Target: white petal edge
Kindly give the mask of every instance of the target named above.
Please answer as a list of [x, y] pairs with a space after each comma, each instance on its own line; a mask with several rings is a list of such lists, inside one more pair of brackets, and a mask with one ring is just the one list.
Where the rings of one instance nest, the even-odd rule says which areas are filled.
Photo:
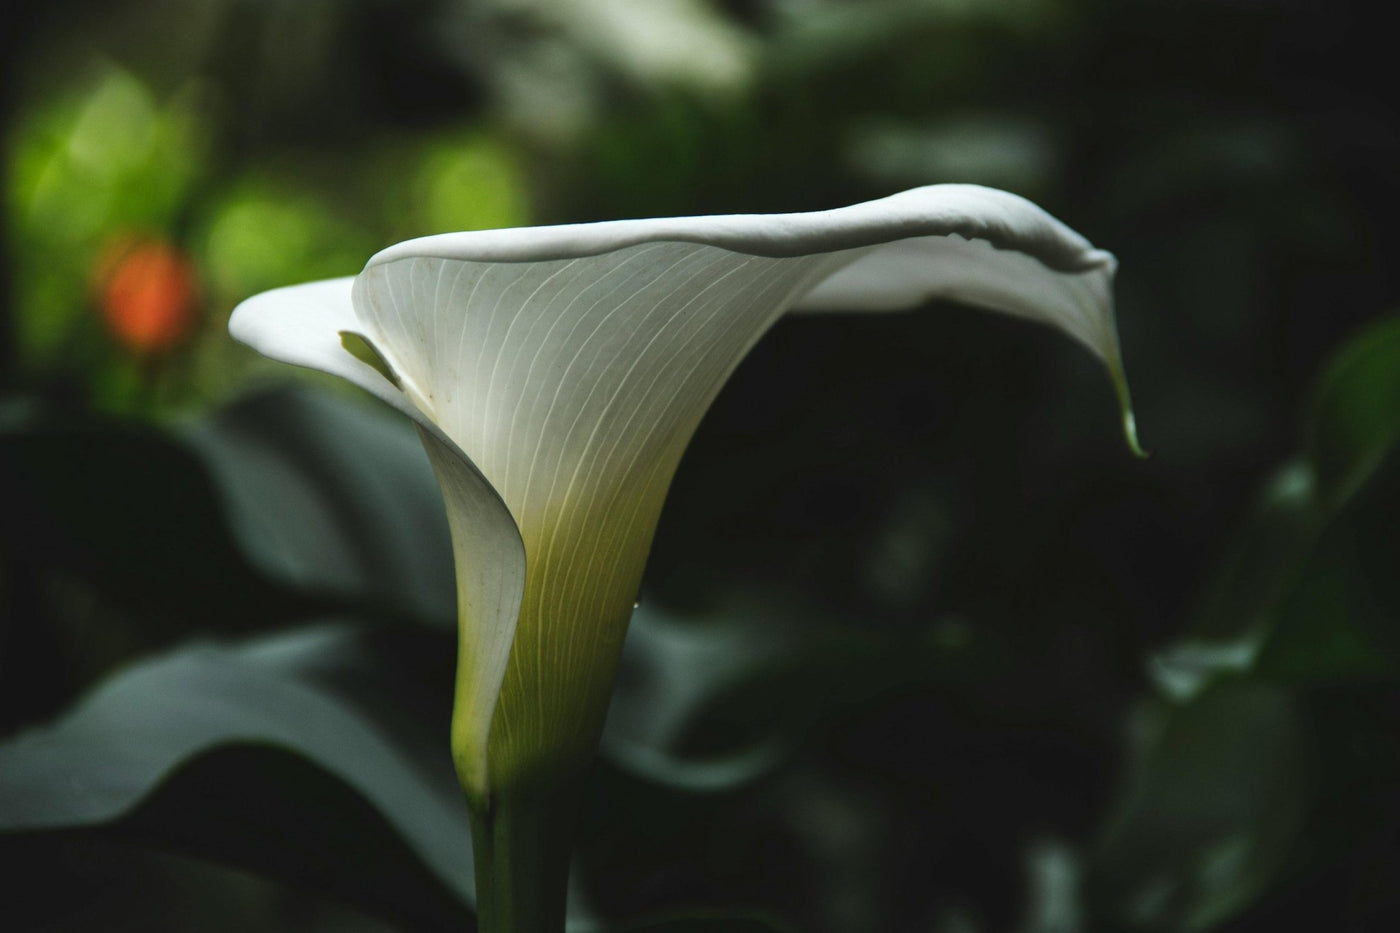
[[1007, 192], [975, 185], [945, 184], [913, 189], [873, 201], [825, 211], [781, 214], [740, 214], [632, 220], [449, 233], [411, 239], [382, 250], [369, 260], [371, 266], [410, 257], [431, 257], [479, 262], [528, 262], [596, 255], [648, 242], [673, 241], [701, 243], [755, 256], [794, 257], [877, 245], [911, 237], [957, 235], [967, 239], [986, 240], [998, 248], [1027, 253], [1056, 271], [1080, 271], [1112, 261], [1110, 254], [1093, 248], [1087, 240], [1028, 200]]
[[459, 667], [476, 672], [465, 695], [459, 694], [454, 715], [476, 720], [480, 727], [470, 731], [481, 738], [474, 748], [458, 752], [457, 766], [469, 787], [489, 788], [485, 740], [504, 678], [524, 588], [526, 556], [519, 530], [500, 496], [468, 456], [389, 380], [373, 367], [352, 355], [342, 344], [342, 333], [363, 334], [351, 300], [353, 278], [347, 277], [276, 289], [250, 298], [234, 309], [229, 326], [231, 336], [270, 358], [338, 376], [366, 390], [414, 420], [442, 490], [451, 526], [459, 586], [459, 611], [464, 623], [459, 626]]
[[794, 301], [791, 311], [887, 311], [911, 308], [935, 298], [947, 298], [1051, 325], [1089, 348], [1106, 365], [1118, 400], [1124, 436], [1133, 452], [1142, 457], [1114, 319], [1112, 284], [1117, 260], [1033, 203], [1009, 192], [974, 185], [944, 184], [913, 189], [873, 201], [826, 211], [782, 214], [743, 214], [633, 220], [441, 234], [401, 242], [374, 255], [366, 269], [410, 258], [434, 258], [486, 263], [519, 263], [588, 257], [652, 242], [695, 242], [754, 256], [783, 257], [850, 251], [853, 260]]
[[1147, 457], [1138, 440], [1132, 401], [1124, 370], [1113, 308], [1112, 283], [1117, 261], [1106, 251], [1093, 251], [1099, 261], [1080, 271], [1055, 271], [1027, 254], [996, 248], [991, 242], [951, 237], [917, 237], [880, 245], [825, 279], [795, 303], [790, 312], [884, 312], [910, 309], [935, 299], [950, 300], [1046, 324], [1060, 330], [1093, 352], [1107, 368], [1119, 405], [1122, 430], [1127, 445], [1138, 457]]

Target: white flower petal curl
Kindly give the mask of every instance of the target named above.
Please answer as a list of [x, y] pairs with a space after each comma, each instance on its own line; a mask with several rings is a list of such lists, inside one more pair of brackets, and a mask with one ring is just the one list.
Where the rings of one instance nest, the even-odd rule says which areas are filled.
[[[414, 420], [441, 487], [452, 531], [458, 582], [459, 614], [473, 622], [460, 626], [458, 666], [475, 672], [471, 684], [456, 697], [464, 717], [490, 720], [503, 680], [524, 589], [526, 557], [519, 531], [504, 502], [466, 454], [389, 379], [345, 349], [343, 334], [359, 334], [360, 325], [351, 300], [353, 277], [290, 286], [260, 294], [240, 304], [229, 322], [233, 337], [271, 358], [340, 376], [377, 396]], [[458, 750], [457, 759], [464, 781], [485, 787], [486, 778], [485, 733], [475, 746]]]
[[[450, 234], [409, 240], [374, 255], [351, 288], [353, 309], [345, 309], [345, 280], [335, 280], [334, 310], [290, 311], [292, 300], [327, 301], [331, 282], [260, 296], [235, 311], [234, 334], [273, 356], [342, 374], [407, 411], [420, 425], [452, 516], [461, 592], [463, 646], [453, 740], [465, 781], [477, 791], [586, 758], [597, 739], [626, 625], [670, 478], [694, 429], [733, 369], [762, 334], [787, 310], [891, 310], [944, 296], [1051, 324], [1090, 348], [1107, 364], [1127, 408], [1111, 305], [1114, 259], [1024, 199], [982, 187], [934, 186], [827, 212], [658, 219]], [[518, 612], [507, 622], [491, 613], [512, 611], [495, 576], [508, 564], [481, 541], [505, 536], [502, 510], [525, 551]], [[383, 356], [403, 391], [340, 348], [330, 329], [359, 333]], [[281, 293], [282, 324], [256, 303]], [[501, 659], [500, 640], [509, 631], [508, 662]]]

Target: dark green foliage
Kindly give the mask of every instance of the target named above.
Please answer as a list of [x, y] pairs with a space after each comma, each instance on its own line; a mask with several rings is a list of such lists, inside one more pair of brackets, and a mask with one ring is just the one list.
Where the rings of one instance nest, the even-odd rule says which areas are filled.
[[[387, 639], [345, 628], [324, 627], [264, 640], [240, 649], [198, 646], [128, 668], [98, 687], [56, 725], [20, 735], [0, 751], [6, 793], [0, 800], [0, 823], [10, 833], [96, 830], [131, 843], [171, 848], [265, 872], [287, 882], [329, 894], [423, 929], [459, 929], [465, 921], [471, 890], [471, 855], [465, 809], [447, 758], [443, 704], [414, 705], [425, 681], [436, 686], [434, 701], [450, 694], [450, 639], [415, 629]], [[19, 840], [8, 840], [9, 851], [19, 852]]]
[[[1400, 681], [1400, 323], [1396, 322], [1400, 143], [1383, 8], [1364, 3], [727, 2], [702, 5], [747, 30], [757, 52], [751, 83], [726, 95], [633, 71], [601, 45], [544, 17], [473, 3], [60, 3], [24, 14], [4, 36], [8, 174], [0, 345], [0, 872], [16, 929], [361, 929], [470, 929], [470, 850], [446, 750], [454, 599], [447, 533], [431, 473], [408, 424], [359, 400], [297, 387], [222, 400], [260, 373], [224, 337], [226, 311], [250, 289], [354, 271], [371, 251], [462, 205], [464, 223], [532, 211], [537, 221], [829, 207], [936, 180], [993, 183], [1032, 197], [1119, 257], [1120, 330], [1149, 462], [1122, 451], [1102, 373], [1075, 348], [1020, 323], [941, 304], [907, 316], [784, 320], [735, 374], [681, 466], [660, 530], [578, 834], [571, 905], [577, 930], [1054, 933], [1400, 929]], [[205, 285], [197, 341], [158, 366], [123, 357], [94, 314], [94, 268], [106, 237], [147, 226], [191, 256]], [[94, 87], [121, 90], [154, 128], [85, 160], [76, 132]], [[513, 94], [544, 74], [543, 95]]]

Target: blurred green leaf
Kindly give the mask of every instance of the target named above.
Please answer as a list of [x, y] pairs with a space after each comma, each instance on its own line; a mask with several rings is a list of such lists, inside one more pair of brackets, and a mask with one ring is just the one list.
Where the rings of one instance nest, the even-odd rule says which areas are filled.
[[[1174, 704], [1156, 709], [1157, 723], [1117, 808], [1095, 864], [1094, 893], [1105, 914], [1138, 930], [1202, 930], [1214, 927], [1279, 886], [1284, 865], [1318, 865], [1375, 832], [1365, 816], [1389, 806], [1374, 789], [1368, 765], [1348, 760], [1355, 748], [1333, 738], [1328, 730], [1367, 734], [1394, 729], [1384, 696], [1400, 673], [1400, 537], [1394, 521], [1400, 505], [1400, 319], [1392, 317], [1366, 329], [1335, 354], [1314, 387], [1307, 415], [1303, 455], [1280, 469], [1265, 487], [1208, 586], [1183, 640], [1153, 658], [1152, 674]], [[1330, 747], [1316, 780], [1349, 786], [1356, 800], [1323, 800], [1304, 770], [1304, 746], [1313, 743]], [[1325, 690], [1350, 690], [1353, 699], [1342, 726]], [[1306, 813], [1309, 838], [1327, 853], [1294, 844]]]
[[990, 673], [995, 664], [961, 619], [944, 618], [925, 628], [893, 631], [870, 626], [869, 620], [841, 618], [826, 608], [799, 601], [732, 596], [709, 611], [689, 613], [642, 605], [633, 613], [601, 748], [604, 759], [631, 775], [675, 790], [704, 793], [732, 792], [766, 776], [791, 758], [815, 729], [909, 688], [963, 681]]
[[19, 337], [29, 364], [65, 363], [75, 332], [85, 326], [80, 315], [89, 308], [89, 290], [102, 249], [123, 234], [171, 232], [205, 166], [209, 132], [198, 87], [190, 85], [163, 101], [133, 75], [108, 63], [79, 81], [70, 93], [53, 97], [21, 116], [11, 138], [11, 169], [6, 178], [6, 224], [15, 241], [14, 263]]
[[466, 809], [454, 776], [446, 739], [453, 650], [450, 637], [422, 629], [399, 629], [388, 635], [329, 626], [300, 630], [240, 647], [194, 646], [129, 668], [106, 682], [56, 724], [24, 734], [0, 747], [0, 828], [10, 834], [82, 829], [145, 844], [173, 846], [323, 891], [423, 929], [470, 929], [472, 866]]
[[129, 597], [207, 606], [212, 613], [230, 601], [240, 605], [266, 601], [274, 595], [246, 561], [224, 522], [216, 491], [196, 456], [156, 428], [136, 422], [74, 413], [57, 413], [16, 401], [0, 411], [0, 501], [4, 502], [0, 539], [29, 561], [58, 564], [95, 581], [105, 591]]
[[442, 232], [523, 226], [531, 223], [527, 181], [520, 156], [501, 140], [487, 134], [471, 133], [429, 142], [412, 170], [412, 186], [407, 198], [406, 217], [398, 222], [408, 236]]
[[351, 399], [301, 387], [289, 387], [248, 396], [205, 420], [191, 425], [183, 435], [207, 466], [226, 508], [234, 536], [256, 566], [273, 578], [306, 590], [364, 601], [421, 619], [448, 625], [455, 621], [455, 582], [449, 533], [438, 488], [413, 427], [404, 419]]
[[[1314, 387], [1308, 409], [1303, 457], [1281, 467], [1263, 489], [1205, 589], [1204, 596], [1180, 642], [1152, 656], [1151, 667], [1155, 681], [1168, 695], [1188, 701], [1217, 677], [1251, 671], [1261, 662], [1270, 674], [1304, 679], [1310, 666], [1320, 676], [1339, 676], [1344, 672], [1369, 677], [1400, 670], [1399, 646], [1390, 634], [1400, 603], [1380, 601], [1373, 593], [1377, 581], [1394, 573], [1367, 569], [1392, 566], [1400, 556], [1400, 539], [1389, 522], [1377, 526], [1372, 516], [1393, 514], [1395, 505], [1385, 473], [1393, 472], [1400, 435], [1400, 319], [1392, 316], [1367, 328], [1336, 352]], [[1357, 538], [1359, 521], [1372, 526], [1364, 541]]]
[[[36, 834], [82, 832], [125, 844], [154, 845], [248, 868], [282, 881], [330, 895], [416, 929], [471, 929], [472, 876], [469, 828], [446, 742], [454, 648], [451, 632], [420, 628], [360, 629], [328, 625], [302, 629], [234, 647], [196, 645], [129, 668], [103, 684], [54, 725], [23, 734], [0, 746], [0, 852], [20, 855]], [[787, 929], [761, 917], [703, 915], [615, 927], [583, 921], [580, 928], [675, 933]]]
[[1115, 929], [1188, 931], [1209, 930], [1247, 905], [1275, 881], [1296, 836], [1305, 800], [1305, 740], [1292, 699], [1282, 689], [1245, 681], [1219, 682], [1187, 704], [1157, 707], [1102, 839], [1088, 865], [1091, 910]]
[[752, 608], [686, 618], [648, 606], [638, 607], [630, 624], [601, 747], [603, 757], [626, 772], [671, 788], [713, 792], [735, 789], [767, 773], [787, 755], [791, 737], [768, 729], [758, 729], [756, 738], [735, 741], [727, 747], [695, 754], [684, 746], [688, 734], [713, 705], [747, 679], [757, 675], [792, 648], [792, 638], [760, 615], [758, 623], [749, 620]]
[[1212, 575], [1186, 631], [1175, 644], [1152, 655], [1149, 668], [1157, 685], [1176, 700], [1190, 700], [1216, 678], [1251, 670], [1261, 645], [1267, 640], [1280, 601], [1301, 562], [1313, 546], [1323, 519], [1317, 503], [1313, 471], [1306, 464], [1295, 462], [1283, 466], [1263, 488]]
[[101, 590], [135, 600], [177, 605], [217, 616], [247, 612], [283, 614], [301, 605], [346, 606], [447, 624], [455, 620], [455, 588], [449, 536], [438, 489], [416, 435], [408, 423], [350, 399], [301, 388], [286, 388], [249, 396], [204, 420], [189, 424], [180, 438], [139, 422], [84, 414], [47, 412], [38, 406], [13, 403], [0, 414], [0, 497], [6, 503], [0, 538], [28, 559], [64, 567], [95, 581]]
[[253, 177], [233, 186], [209, 209], [203, 219], [198, 251], [214, 291], [229, 305], [256, 292], [318, 278], [354, 274], [376, 246], [375, 235], [359, 227], [332, 206], [298, 188], [294, 194], [286, 190], [292, 185]]
[[1263, 644], [1256, 664], [1259, 675], [1290, 684], [1394, 682], [1400, 675], [1400, 546], [1400, 448], [1394, 447], [1367, 469], [1367, 480], [1352, 492], [1319, 536], [1280, 600], [1270, 636]]
[[1020, 927], [1021, 933], [1073, 933], [1083, 928], [1081, 897], [1082, 869], [1080, 855], [1063, 842], [1049, 838], [1043, 838], [1030, 843], [1026, 852], [1028, 895], [1025, 916]]
[[1400, 316], [1393, 316], [1376, 323], [1351, 340], [1334, 356], [1314, 387], [1307, 413], [1305, 449], [1317, 472], [1320, 498], [1334, 509], [1359, 490], [1400, 437]]

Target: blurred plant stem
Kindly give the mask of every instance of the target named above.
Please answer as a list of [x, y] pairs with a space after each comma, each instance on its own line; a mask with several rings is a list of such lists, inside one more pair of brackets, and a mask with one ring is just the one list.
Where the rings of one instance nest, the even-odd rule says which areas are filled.
[[520, 786], [493, 791], [485, 800], [469, 800], [476, 882], [478, 933], [563, 933], [565, 926], [567, 885], [573, 834], [580, 801], [581, 780], [568, 780], [555, 783]]

